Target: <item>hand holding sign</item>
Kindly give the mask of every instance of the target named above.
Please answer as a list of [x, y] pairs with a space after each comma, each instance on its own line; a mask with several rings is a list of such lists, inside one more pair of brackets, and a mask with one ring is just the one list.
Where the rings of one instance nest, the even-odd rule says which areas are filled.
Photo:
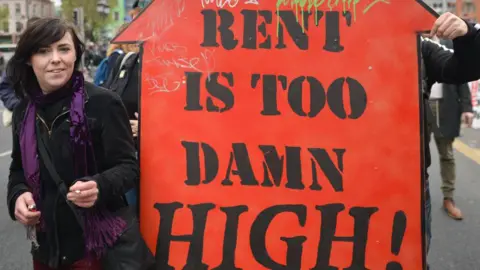
[[431, 37], [436, 36], [441, 39], [448, 39], [452, 40], [459, 37], [466, 35], [468, 31], [468, 27], [465, 21], [455, 15], [448, 12], [441, 15], [436, 21], [431, 31], [430, 35]]

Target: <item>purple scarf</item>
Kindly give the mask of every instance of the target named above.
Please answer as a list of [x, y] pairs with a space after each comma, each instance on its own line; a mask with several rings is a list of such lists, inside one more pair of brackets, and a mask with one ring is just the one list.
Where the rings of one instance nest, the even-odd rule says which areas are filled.
[[[71, 83], [73, 90], [70, 108], [70, 140], [72, 145], [75, 168], [75, 175], [82, 177], [88, 176], [90, 171], [96, 171], [96, 168], [88, 168], [89, 161], [94, 164], [93, 148], [84, 111], [85, 95], [83, 75], [79, 72], [73, 72]], [[58, 95], [65, 95], [61, 93], [62, 89], [45, 96], [39, 89], [27, 108], [21, 129], [20, 138], [20, 143], [22, 162], [24, 173], [27, 183], [31, 190], [38, 210], [42, 211], [41, 186], [39, 164], [37, 152], [37, 146], [35, 125], [36, 119], [36, 106], [42, 104], [49, 103], [53, 100], [58, 99]], [[77, 213], [83, 218], [84, 236], [87, 253], [99, 256], [103, 254], [107, 247], [112, 247], [126, 226], [126, 222], [122, 219], [111, 214], [106, 208], [100, 205], [96, 205], [91, 208], [78, 208]], [[45, 222], [41, 216], [40, 225], [36, 228], [43, 231], [45, 228]]]

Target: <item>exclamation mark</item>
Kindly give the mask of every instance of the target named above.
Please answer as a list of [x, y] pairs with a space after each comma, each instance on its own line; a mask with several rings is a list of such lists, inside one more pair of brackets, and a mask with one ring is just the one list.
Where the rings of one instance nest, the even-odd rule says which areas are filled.
[[[397, 211], [394, 218], [392, 233], [391, 250], [392, 253], [397, 256], [400, 252], [401, 247], [406, 228], [407, 220], [405, 213], [402, 211]], [[398, 262], [392, 261], [387, 264], [387, 270], [401, 270], [403, 269], [402, 265]]]

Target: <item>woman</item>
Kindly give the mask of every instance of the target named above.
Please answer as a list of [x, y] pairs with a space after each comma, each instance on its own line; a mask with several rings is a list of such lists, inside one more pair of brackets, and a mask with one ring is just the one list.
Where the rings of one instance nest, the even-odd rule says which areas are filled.
[[[36, 240], [40, 246], [33, 245], [32, 251], [35, 270], [46, 269], [101, 269], [101, 256], [115, 243], [126, 226], [126, 222], [118, 213], [127, 208], [123, 194], [134, 186], [134, 180], [139, 176], [132, 135], [126, 111], [121, 101], [115, 94], [86, 82], [78, 69], [83, 51], [83, 45], [72, 27], [62, 20], [54, 18], [42, 18], [28, 26], [18, 42], [17, 48], [7, 68], [7, 74], [17, 94], [22, 100], [13, 112], [13, 145], [8, 186], [8, 205], [11, 218], [36, 230]], [[68, 188], [57, 187], [58, 178], [63, 181]], [[60, 177], [54, 177], [48, 159]]]

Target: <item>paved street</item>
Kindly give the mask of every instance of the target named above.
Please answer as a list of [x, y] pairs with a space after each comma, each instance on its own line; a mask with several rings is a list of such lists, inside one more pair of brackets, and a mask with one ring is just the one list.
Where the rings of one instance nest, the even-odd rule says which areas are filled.
[[[440, 190], [440, 180], [437, 151], [432, 144], [434, 162], [431, 171], [432, 178], [433, 214], [433, 230], [434, 238], [432, 244], [432, 249], [429, 259], [433, 270], [480, 270], [480, 223], [480, 130], [466, 130], [463, 136], [456, 145], [457, 168], [458, 177], [457, 184], [457, 203], [463, 211], [466, 219], [460, 222], [451, 220], [441, 209], [442, 198]], [[11, 147], [11, 137], [10, 130], [1, 126], [0, 131], [0, 172], [1, 178], [0, 183], [2, 198], [0, 202], [0, 270], [25, 270], [32, 269], [28, 249], [28, 244], [25, 238], [25, 231], [22, 226], [11, 221], [8, 216], [5, 199], [9, 160], [9, 151]]]
[[456, 203], [461, 209], [465, 217], [464, 221], [455, 221], [448, 217], [441, 208], [443, 199], [440, 187], [441, 182], [439, 165], [437, 151], [434, 144], [431, 145], [433, 156], [433, 164], [430, 171], [432, 179], [431, 182], [433, 230], [432, 249], [429, 258], [433, 270], [480, 270], [480, 246], [478, 243], [480, 240], [480, 130], [464, 130], [463, 135], [455, 145], [457, 150], [455, 154], [457, 163]]

